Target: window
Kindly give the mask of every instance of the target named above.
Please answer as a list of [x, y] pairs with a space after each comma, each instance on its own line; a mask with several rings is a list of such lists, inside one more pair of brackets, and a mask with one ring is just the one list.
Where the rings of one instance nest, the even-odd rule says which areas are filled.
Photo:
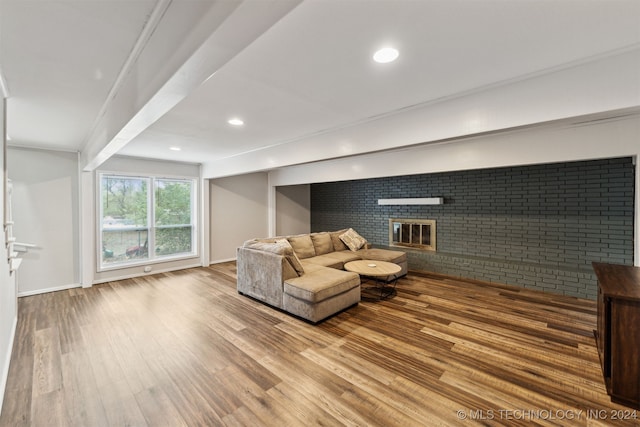
[[157, 255], [172, 255], [192, 252], [192, 237], [193, 233], [192, 218], [192, 185], [190, 181], [179, 180], [157, 179], [155, 183], [155, 246]]
[[191, 179], [122, 176], [109, 174], [100, 174], [100, 269], [106, 269], [144, 263], [156, 260], [185, 258], [195, 255], [196, 244], [195, 221], [196, 215], [195, 196], [195, 181]]

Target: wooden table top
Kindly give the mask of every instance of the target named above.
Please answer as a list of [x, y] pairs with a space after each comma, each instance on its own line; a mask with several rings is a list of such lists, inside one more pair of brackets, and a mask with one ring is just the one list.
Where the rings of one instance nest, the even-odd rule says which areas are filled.
[[640, 267], [593, 262], [592, 265], [598, 279], [599, 285], [605, 294], [610, 297], [616, 297], [629, 300], [640, 301]]
[[345, 270], [356, 273], [360, 275], [372, 277], [385, 277], [399, 273], [401, 271], [401, 267], [396, 264], [388, 262], [372, 260], [359, 260], [349, 262], [344, 265]]

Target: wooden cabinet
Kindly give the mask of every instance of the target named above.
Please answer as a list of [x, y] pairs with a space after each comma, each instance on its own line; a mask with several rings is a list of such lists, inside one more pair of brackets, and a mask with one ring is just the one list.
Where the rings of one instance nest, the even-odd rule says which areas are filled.
[[638, 267], [600, 263], [592, 263], [598, 280], [598, 296], [596, 341], [608, 393], [614, 402], [640, 409], [640, 268]]

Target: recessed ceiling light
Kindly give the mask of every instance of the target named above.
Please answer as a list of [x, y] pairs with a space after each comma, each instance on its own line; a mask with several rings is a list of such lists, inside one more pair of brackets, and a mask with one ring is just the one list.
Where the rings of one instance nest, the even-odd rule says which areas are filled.
[[375, 52], [373, 56], [374, 61], [381, 63], [387, 63], [392, 62], [398, 58], [399, 54], [398, 50], [394, 48], [389, 47], [385, 47]]
[[181, 148], [176, 146], [173, 146], [169, 148], [170, 150], [175, 151], [181, 151]]
[[242, 126], [244, 123], [244, 121], [238, 118], [233, 118], [228, 120], [228, 123], [234, 126]]

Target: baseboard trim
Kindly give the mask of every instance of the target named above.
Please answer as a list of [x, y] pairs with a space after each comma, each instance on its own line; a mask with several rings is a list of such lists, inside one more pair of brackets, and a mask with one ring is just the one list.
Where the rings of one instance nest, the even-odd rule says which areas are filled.
[[31, 291], [19, 292], [17, 296], [19, 297], [23, 297], [58, 291], [76, 288], [82, 287], [81, 283], [75, 283], [73, 284], [65, 285], [61, 286], [35, 290]]
[[233, 258], [214, 260], [210, 261], [209, 264], [210, 265], [212, 265], [227, 262], [236, 261], [236, 258], [234, 257]]
[[11, 332], [11, 337], [5, 358], [4, 363], [1, 382], [0, 387], [0, 415], [1, 415], [6, 388], [8, 377], [11, 359], [17, 324], [17, 314], [14, 318], [13, 324]]

